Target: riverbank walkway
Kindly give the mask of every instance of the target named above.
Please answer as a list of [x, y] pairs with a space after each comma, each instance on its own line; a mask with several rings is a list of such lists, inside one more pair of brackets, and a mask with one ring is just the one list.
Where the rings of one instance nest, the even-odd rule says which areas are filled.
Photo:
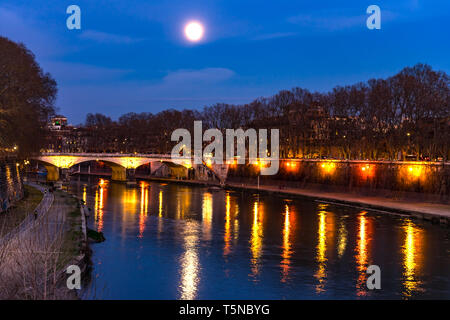
[[[30, 211], [21, 223], [2, 238], [0, 239], [0, 243], [4, 241], [8, 241], [16, 236], [27, 232], [38, 222], [42, 221], [46, 216], [54, 201], [54, 194], [50, 192], [47, 188], [32, 182], [27, 182], [26, 184], [40, 191], [43, 195], [42, 200], [34, 210]], [[37, 211], [37, 218], [35, 218], [34, 212]]]

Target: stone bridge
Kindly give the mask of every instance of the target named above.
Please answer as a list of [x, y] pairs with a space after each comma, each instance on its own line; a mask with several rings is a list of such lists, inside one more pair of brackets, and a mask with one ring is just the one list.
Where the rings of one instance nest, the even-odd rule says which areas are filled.
[[228, 169], [228, 164], [220, 165], [214, 164], [210, 165], [202, 164], [194, 164], [192, 160], [181, 158], [172, 158], [171, 155], [155, 154], [128, 154], [102, 153], [98, 154], [90, 153], [44, 153], [30, 159], [42, 162], [48, 172], [47, 177], [47, 181], [59, 181], [61, 174], [66, 175], [69, 168], [81, 163], [91, 161], [101, 161], [111, 167], [112, 171], [112, 175], [111, 179], [115, 181], [126, 181], [134, 176], [134, 171], [140, 166], [147, 164], [151, 164], [151, 172], [152, 174], [161, 167], [162, 163], [171, 163], [182, 166], [188, 169], [192, 169], [199, 172], [211, 172], [221, 183], [226, 180]]

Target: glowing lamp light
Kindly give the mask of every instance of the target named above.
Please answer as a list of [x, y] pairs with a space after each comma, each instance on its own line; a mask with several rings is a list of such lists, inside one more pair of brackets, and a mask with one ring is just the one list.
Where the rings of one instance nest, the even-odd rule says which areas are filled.
[[264, 168], [265, 166], [265, 162], [260, 160], [259, 158], [258, 160], [254, 161], [253, 165], [260, 168]]
[[367, 164], [360, 166], [361, 172], [362, 177], [367, 178], [374, 176], [374, 172], [373, 167], [372, 167], [368, 164]]
[[193, 167], [192, 166], [191, 161], [186, 160], [185, 162], [184, 160], [184, 166], [189, 169]]
[[325, 174], [330, 175], [328, 174], [333, 174], [336, 168], [336, 164], [332, 162], [326, 162], [321, 164], [322, 172]]
[[295, 170], [297, 168], [297, 164], [293, 161], [290, 161], [286, 163], [286, 165], [287, 169], [291, 170]]
[[408, 167], [408, 171], [409, 175], [415, 178], [418, 178], [422, 176], [423, 167], [419, 165], [413, 165], [415, 166], [410, 166]]

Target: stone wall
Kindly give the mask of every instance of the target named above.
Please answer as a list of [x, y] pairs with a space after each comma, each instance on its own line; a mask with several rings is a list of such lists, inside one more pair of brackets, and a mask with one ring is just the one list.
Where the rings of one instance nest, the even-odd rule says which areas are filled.
[[[277, 185], [281, 187], [315, 188], [326, 191], [343, 191], [350, 192], [354, 191], [371, 194], [396, 194], [400, 196], [418, 194], [425, 195], [440, 201], [448, 201], [450, 197], [450, 164], [419, 162], [387, 162], [316, 160], [289, 161], [280, 161], [280, 168], [278, 174], [273, 176], [260, 176], [260, 183]], [[229, 170], [227, 182], [245, 182], [256, 183], [259, 172], [258, 166], [252, 165], [232, 165]]]

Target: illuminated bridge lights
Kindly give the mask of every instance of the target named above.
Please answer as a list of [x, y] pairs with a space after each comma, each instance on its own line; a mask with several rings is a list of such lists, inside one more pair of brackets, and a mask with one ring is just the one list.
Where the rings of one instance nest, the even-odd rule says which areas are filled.
[[121, 157], [118, 162], [124, 167], [128, 169], [135, 169], [141, 165], [143, 164], [141, 159], [136, 157]]
[[52, 157], [52, 163], [56, 166], [60, 168], [68, 169], [69, 168], [76, 164], [79, 159], [77, 158], [79, 157], [71, 156], [55, 156], [57, 157]]
[[187, 160], [188, 161], [184, 161], [183, 163], [185, 167], [189, 169], [192, 168], [192, 164], [191, 161]]
[[106, 155], [101, 155], [97, 154], [93, 155], [85, 154], [87, 155], [58, 155], [50, 154], [48, 155], [43, 155], [35, 159], [59, 168], [67, 169], [80, 163], [91, 161], [103, 162], [112, 167], [122, 167], [128, 169], [135, 169], [142, 165], [149, 163], [158, 161], [163, 162], [167, 161], [177, 163], [191, 169], [192, 165], [191, 160], [185, 160], [171, 159], [170, 157], [162, 159], [158, 157], [121, 156], [104, 154]]

